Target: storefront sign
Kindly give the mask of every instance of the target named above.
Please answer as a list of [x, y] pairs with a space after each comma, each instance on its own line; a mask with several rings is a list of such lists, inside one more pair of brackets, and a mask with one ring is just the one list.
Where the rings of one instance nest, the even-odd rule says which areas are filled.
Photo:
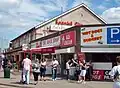
[[105, 28], [98, 28], [100, 27], [96, 28], [95, 27], [93, 28], [82, 28], [81, 31], [81, 45], [95, 45], [106, 44], [106, 36], [105, 38], [106, 34], [105, 36], [106, 31]]
[[120, 27], [110, 27], [108, 28], [107, 29], [107, 44], [120, 44]]
[[42, 45], [40, 46], [44, 47], [48, 46], [46, 47], [51, 46], [59, 46], [60, 44], [60, 36], [59, 36], [45, 40], [42, 41]]
[[51, 25], [51, 30], [54, 30], [59, 31], [64, 30], [73, 26], [69, 25]]
[[78, 22], [66, 21], [60, 21], [56, 20], [55, 24], [59, 25], [63, 25], [76, 26], [81, 26], [82, 24]]
[[92, 75], [93, 80], [104, 80], [104, 70], [93, 70], [93, 77]]
[[75, 45], [76, 41], [76, 35], [75, 31], [71, 31], [60, 35], [60, 37], [61, 41], [60, 46], [71, 46]]
[[42, 53], [54, 53], [55, 52], [55, 48], [53, 47], [49, 47], [51, 48], [44, 48], [42, 49]]
[[45, 53], [54, 53], [55, 51], [55, 47], [50, 47], [46, 48], [40, 47], [42, 48], [32, 48], [31, 50], [34, 54], [34, 52]]
[[110, 70], [104, 70], [104, 80], [111, 80], [111, 78], [109, 74]]

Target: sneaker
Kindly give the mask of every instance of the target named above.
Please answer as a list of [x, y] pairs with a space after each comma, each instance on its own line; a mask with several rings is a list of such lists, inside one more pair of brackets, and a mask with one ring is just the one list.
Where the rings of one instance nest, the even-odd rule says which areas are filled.
[[52, 79], [52, 81], [55, 81], [55, 79]]
[[83, 83], [82, 81], [82, 84], [86, 84], [85, 80]]
[[78, 83], [82, 83], [82, 80], [79, 81], [78, 79]]
[[70, 79], [66, 79], [69, 81], [70, 81]]

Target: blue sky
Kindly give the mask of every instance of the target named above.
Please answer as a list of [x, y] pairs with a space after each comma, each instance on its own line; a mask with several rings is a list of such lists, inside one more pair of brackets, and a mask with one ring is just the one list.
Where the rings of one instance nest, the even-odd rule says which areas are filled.
[[37, 25], [44, 21], [45, 20], [47, 20], [61, 13], [61, 6], [63, 9], [63, 11], [65, 11], [72, 8], [73, 7], [79, 4], [84, 3], [92, 10], [97, 14], [102, 17], [102, 18], [106, 20], [106, 22], [111, 23], [119, 23], [120, 21], [120, 0], [0, 0], [0, 43], [1, 41], [0, 46], [1, 47], [5, 48], [10, 40], [11, 40], [28, 30], [32, 27]]

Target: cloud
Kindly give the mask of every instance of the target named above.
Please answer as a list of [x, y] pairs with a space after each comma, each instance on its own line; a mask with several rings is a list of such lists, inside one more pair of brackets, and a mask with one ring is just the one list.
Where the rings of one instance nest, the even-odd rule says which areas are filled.
[[101, 10], [106, 10], [108, 8], [103, 5], [99, 5], [97, 8]]
[[91, 1], [92, 0], [75, 0], [73, 4], [73, 7], [78, 5], [82, 3], [83, 3], [89, 6], [90, 8], [92, 4]]
[[117, 8], [113, 7], [115, 8], [111, 8], [109, 9], [104, 11], [101, 16], [109, 23], [120, 23], [120, 7], [115, 7]]
[[46, 0], [48, 1], [42, 0], [0, 0], [0, 22], [1, 20], [0, 26], [0, 30], [1, 36], [8, 38], [8, 40], [14, 39], [15, 38], [26, 31], [42, 22], [46, 19], [51, 19], [48, 17], [52, 17], [49, 15], [51, 15], [50, 13], [54, 12], [58, 11], [56, 12], [61, 12], [61, 6], [65, 12], [66, 8], [67, 10], [68, 0], [55, 0], [57, 1], [51, 0]]

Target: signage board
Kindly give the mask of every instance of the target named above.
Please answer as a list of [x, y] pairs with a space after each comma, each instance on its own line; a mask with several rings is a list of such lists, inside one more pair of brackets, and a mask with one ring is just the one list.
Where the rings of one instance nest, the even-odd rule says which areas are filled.
[[81, 45], [85, 45], [83, 46], [88, 45], [101, 45], [106, 44], [106, 39], [105, 35], [106, 31], [105, 28], [95, 27], [89, 27], [87, 28], [81, 28]]
[[93, 70], [93, 74], [92, 79], [95, 80], [102, 80], [100, 81], [104, 80], [104, 70]]
[[108, 27], [107, 30], [107, 44], [120, 44], [120, 27]]
[[60, 44], [60, 36], [56, 36], [58, 37], [49, 38], [51, 39], [43, 40], [41, 43], [41, 47], [45, 47], [48, 46], [46, 47], [51, 46], [59, 46]]
[[75, 31], [71, 31], [60, 35], [61, 43], [60, 41], [60, 46], [72, 46], [76, 44], [76, 32]]
[[51, 30], [61, 31], [71, 27], [73, 26], [67, 25], [51, 25]]
[[107, 81], [111, 80], [111, 78], [109, 74], [110, 70], [104, 70], [104, 80], [109, 80]]

